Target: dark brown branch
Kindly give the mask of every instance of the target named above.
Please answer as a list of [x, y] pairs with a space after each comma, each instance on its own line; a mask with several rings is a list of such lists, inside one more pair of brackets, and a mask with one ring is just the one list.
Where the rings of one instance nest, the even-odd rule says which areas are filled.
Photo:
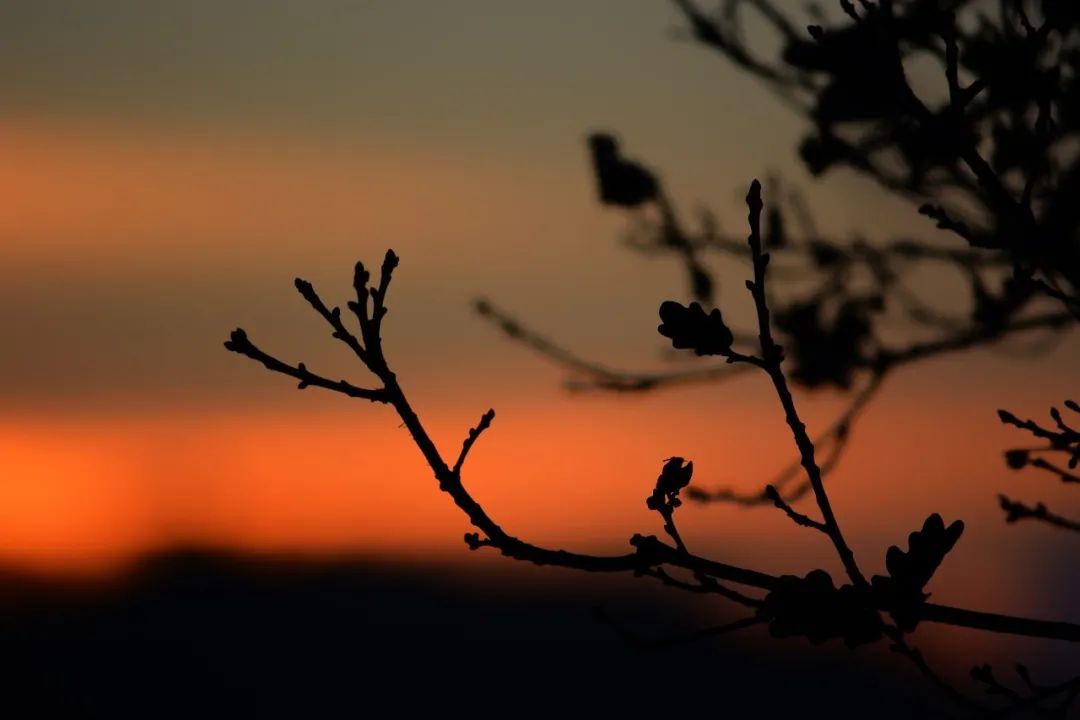
[[[1011, 469], [1019, 470], [1029, 466], [1049, 472], [1065, 483], [1080, 483], [1080, 475], [1072, 472], [1080, 463], [1080, 430], [1069, 425], [1062, 412], [1056, 407], [1051, 407], [1050, 415], [1055, 427], [1045, 427], [1031, 419], [1022, 420], [1010, 412], [1002, 409], [997, 412], [1003, 423], [1017, 427], [1047, 442], [1046, 447], [1032, 448], [1014, 448], [1005, 452], [1006, 463]], [[1080, 532], [1080, 523], [1050, 512], [1042, 502], [1032, 507], [1000, 495], [1001, 508], [1006, 512], [1006, 521], [1012, 523], [1024, 519], [1034, 519], [1062, 528]], [[1062, 468], [1043, 457], [1031, 457], [1035, 453], [1057, 453], [1067, 455], [1068, 469]], [[1072, 400], [1065, 400], [1064, 405], [1067, 410], [1080, 414], [1080, 405]]]
[[[782, 89], [808, 82], [793, 73], [784, 73], [756, 59], [738, 42], [724, 33], [720, 25], [709, 18], [690, 0], [672, 0], [675, 5], [688, 21], [695, 38], [702, 43], [716, 48], [741, 68], [769, 84], [778, 94], [781, 100], [790, 103], [794, 102]], [[782, 20], [783, 16], [774, 12], [765, 12], [762, 16], [782, 30], [786, 27], [790, 27], [786, 22], [776, 23], [777, 17]], [[759, 10], [763, 7], [767, 7], [766, 3], [755, 3]]]
[[351, 397], [369, 400], [375, 402], [387, 403], [391, 400], [383, 389], [372, 389], [357, 387], [344, 380], [332, 381], [309, 371], [303, 362], [293, 366], [283, 362], [261, 350], [250, 341], [242, 328], [231, 332], [230, 340], [225, 343], [226, 349], [248, 357], [260, 363], [269, 370], [292, 377], [299, 381], [298, 389], [304, 389], [310, 386], [324, 388]]
[[1080, 483], [1080, 476], [1069, 472], [1066, 470], [1057, 466], [1043, 458], [1037, 458], [1031, 461], [1030, 466], [1045, 470], [1057, 476], [1063, 483]]
[[[721, 488], [711, 491], [691, 487], [687, 497], [700, 502], [725, 502], [750, 507], [762, 505], [773, 501], [765, 489], [770, 486], [775, 487], [787, 503], [795, 502], [806, 494], [810, 489], [809, 481], [805, 480], [786, 492], [784, 488], [795, 479], [803, 475], [801, 460], [794, 460], [761, 489], [750, 493], [742, 493], [733, 488]], [[828, 475], [838, 463], [850, 437], [855, 419], [877, 392], [886, 376], [882, 373], [874, 376], [871, 380], [853, 399], [843, 414], [825, 431], [814, 438], [813, 442], [818, 451], [828, 442], [828, 453], [820, 464], [822, 475]]]
[[476, 427], [470, 429], [467, 437], [463, 443], [462, 449], [452, 470], [453, 474], [460, 475], [460, 471], [469, 452], [473, 445], [479, 437], [490, 425], [495, 415], [495, 411], [489, 408], [482, 416]]
[[[384, 359], [377, 325], [372, 316], [360, 312], [362, 328], [367, 327], [365, 354], [367, 367], [384, 383], [382, 388], [357, 395], [346, 385], [327, 383], [323, 386], [349, 396], [372, 399], [371, 395], [392, 405], [427, 462], [439, 484], [478, 531], [467, 536], [471, 547], [495, 547], [505, 556], [542, 565], [551, 565], [594, 572], [631, 572], [644, 573], [666, 566], [688, 570], [705, 585], [713, 579], [769, 590], [777, 586], [778, 579], [766, 573], [704, 558], [665, 543], [654, 536], [635, 535], [630, 541], [634, 551], [623, 555], [605, 556], [576, 553], [537, 546], [510, 535], [489, 516], [464, 487], [460, 477], [443, 459]], [[1080, 626], [985, 613], [925, 603], [917, 609], [918, 619], [998, 632], [1080, 642]], [[296, 377], [297, 370], [257, 350], [242, 331], [235, 331], [225, 346], [229, 350], [258, 361], [269, 369]], [[765, 354], [778, 363], [776, 350]], [[392, 269], [392, 264], [384, 262], [384, 275]], [[373, 311], [378, 318], [383, 297]], [[760, 361], [756, 358], [744, 358], [743, 362]], [[770, 348], [767, 337], [764, 348]], [[758, 264], [763, 272], [764, 261]], [[802, 440], [808, 443], [803, 430]]]
[[1001, 507], [1006, 513], [1006, 522], [1012, 523], [1027, 519], [1033, 519], [1057, 527], [1075, 532], [1080, 532], [1080, 521], [1075, 521], [1053, 513], [1048, 510], [1044, 503], [1039, 502], [1034, 506], [1029, 506], [1021, 502], [1012, 500], [1004, 495], [999, 495], [999, 502]]
[[927, 203], [918, 208], [919, 213], [936, 221], [936, 227], [953, 233], [974, 246], [981, 246], [981, 241], [977, 239], [976, 234], [962, 221], [952, 216], [946, 209], [941, 206]]
[[968, 610], [930, 603], [925, 603], [918, 614], [921, 621], [959, 626], [1006, 634], [1022, 635], [1030, 637], [1057, 638], [1074, 642], [1080, 642], [1080, 626], [1073, 623], [1026, 619]]
[[[998, 343], [1015, 334], [1034, 330], [1063, 327], [1072, 323], [1066, 313], [1048, 313], [1014, 321], [993, 335], [977, 330], [966, 331], [943, 339], [917, 343], [901, 348], [880, 350], [864, 363], [876, 370], [869, 383], [854, 397], [845, 411], [829, 428], [814, 439], [815, 447], [820, 448], [826, 442], [830, 443], [828, 453], [820, 465], [822, 475], [827, 476], [838, 464], [859, 414], [876, 394], [885, 378], [891, 371], [908, 364], [957, 351]], [[747, 493], [730, 487], [707, 490], [691, 486], [687, 495], [690, 499], [701, 502], [720, 502], [752, 507], [773, 502], [763, 488]], [[810, 491], [811, 485], [807, 479], [786, 490], [785, 488], [796, 478], [800, 476], [802, 468], [801, 461], [794, 461], [778, 473], [766, 486], [771, 485], [782, 491], [782, 498], [789, 503], [797, 501]]]
[[781, 368], [783, 356], [782, 350], [775, 342], [772, 335], [766, 289], [766, 269], [769, 257], [762, 249], [760, 230], [760, 218], [763, 207], [760, 183], [755, 180], [751, 185], [747, 198], [750, 232], [748, 240], [753, 257], [754, 279], [746, 284], [754, 299], [758, 319], [759, 337], [763, 363], [785, 412], [785, 417], [799, 451], [802, 464], [814, 493], [826, 530], [849, 577], [856, 586], [866, 586], [867, 582], [855, 561], [854, 554], [846, 542], [834, 514], [815, 458], [814, 447], [798, 414], [784, 374]]
[[905, 347], [892, 349], [882, 349], [868, 361], [869, 365], [890, 369], [919, 360], [931, 358], [944, 354], [1000, 342], [1010, 335], [1034, 330], [1063, 328], [1072, 325], [1073, 321], [1067, 313], [1045, 313], [1013, 321], [996, 332], [989, 334], [980, 327], [952, 336], [925, 342], [915, 343]]
[[564, 367], [587, 380], [567, 380], [566, 387], [572, 390], [598, 389], [621, 392], [642, 392], [658, 388], [683, 384], [725, 380], [750, 368], [726, 364], [664, 372], [648, 372], [616, 370], [583, 358], [525, 326], [487, 301], [482, 299], [474, 302], [474, 308], [480, 316], [490, 321], [511, 339], [526, 345], [539, 354]]
[[1059, 301], [1066, 307], [1071, 315], [1076, 319], [1080, 319], [1080, 297], [1070, 295], [1039, 278], [1035, 278], [1031, 280], [1037, 288], [1046, 295]]
[[314, 289], [311, 283], [300, 278], [295, 278], [294, 285], [298, 291], [310, 305], [322, 316], [333, 329], [332, 336], [347, 345], [361, 361], [367, 364], [369, 360], [366, 351], [357, 338], [345, 328], [341, 319], [340, 309], [336, 307], [331, 309], [326, 306]]
[[638, 571], [639, 575], [655, 578], [665, 584], [688, 592], [719, 595], [746, 607], [757, 608], [762, 605], [761, 600], [743, 594], [720, 583], [708, 576], [698, 576], [695, 583], [686, 582], [671, 575], [662, 567], [648, 568]]
[[771, 485], [767, 485], [765, 489], [765, 493], [775, 506], [783, 511], [798, 525], [814, 529], [824, 533], [828, 534], [828, 528], [822, 523], [794, 510], [783, 498], [775, 487]]

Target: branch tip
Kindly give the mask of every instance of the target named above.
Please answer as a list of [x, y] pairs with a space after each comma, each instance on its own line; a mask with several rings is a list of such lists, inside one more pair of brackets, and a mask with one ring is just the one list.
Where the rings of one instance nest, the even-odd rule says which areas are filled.
[[462, 467], [469, 452], [476, 441], [479, 437], [491, 424], [495, 416], [495, 409], [488, 409], [481, 417], [477, 425], [471, 429], [463, 443], [462, 449], [451, 471], [455, 477], [459, 476]]

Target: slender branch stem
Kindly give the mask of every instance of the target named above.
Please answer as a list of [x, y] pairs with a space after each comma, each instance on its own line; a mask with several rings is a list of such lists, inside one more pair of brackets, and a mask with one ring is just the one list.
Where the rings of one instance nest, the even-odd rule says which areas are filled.
[[919, 343], [915, 343], [905, 347], [892, 349], [882, 349], [868, 361], [869, 365], [888, 369], [947, 353], [1002, 341], [1009, 335], [1032, 330], [1063, 328], [1075, 322], [1068, 313], [1045, 313], [1013, 321], [996, 333], [989, 336], [983, 329], [974, 329], [967, 332], [935, 340]]
[[470, 430], [457, 460], [452, 470], [453, 474], [459, 475], [468, 454], [474, 444], [479, 437], [490, 425], [495, 415], [495, 411], [489, 408], [482, 416], [476, 427]]
[[[365, 364], [384, 385], [377, 389], [358, 388], [347, 383], [327, 381], [308, 372], [303, 366], [293, 367], [257, 349], [241, 328], [233, 332], [225, 348], [256, 361], [271, 371], [335, 391], [343, 395], [390, 404], [398, 414], [430, 468], [441, 489], [446, 492], [479, 532], [465, 535], [472, 548], [490, 546], [498, 549], [503, 555], [541, 565], [551, 565], [594, 572], [631, 572], [669, 579], [664, 567], [679, 568], [692, 572], [701, 586], [754, 607], [760, 602], [718, 584], [722, 581], [771, 591], [777, 587], [780, 579], [767, 573], [697, 556], [680, 546], [669, 545], [654, 536], [635, 535], [630, 541], [633, 551], [622, 555], [591, 555], [537, 546], [509, 534], [483, 509], [463, 485], [460, 474], [464, 459], [479, 434], [490, 425], [493, 414], [487, 413], [469, 435], [453, 468], [446, 463], [384, 358], [377, 322], [385, 313], [385, 289], [397, 258], [390, 253], [383, 267], [384, 277], [368, 315], [366, 303], [357, 305], [365, 344], [361, 349]], [[946, 606], [924, 603], [915, 611], [919, 620], [1010, 634], [1080, 642], [1080, 625], [999, 615]], [[821, 485], [820, 471], [814, 461], [812, 446], [798, 417], [785, 384], [776, 380], [781, 353], [770, 337], [767, 313], [762, 318], [762, 346], [765, 359], [747, 358], [766, 367], [778, 388], [794, 435], [801, 448], [809, 446], [809, 452], [804, 454], [804, 464], [823, 507], [824, 524], [857, 584], [865, 584], [844, 541]], [[756, 222], [751, 236], [755, 249], [755, 299], [763, 305], [765, 258], [761, 255]], [[316, 297], [313, 288], [302, 287], [302, 295]], [[326, 308], [320, 301], [311, 305]]]
[[830, 538], [850, 579], [856, 586], [865, 587], [868, 583], [855, 561], [854, 554], [844, 538], [825, 490], [821, 472], [815, 458], [814, 446], [798, 413], [781, 366], [783, 354], [772, 335], [766, 295], [766, 271], [769, 255], [763, 252], [760, 231], [760, 218], [763, 207], [760, 183], [755, 180], [751, 185], [747, 198], [750, 233], [748, 240], [753, 257], [754, 279], [747, 284], [754, 300], [758, 319], [759, 337], [764, 368], [772, 381], [800, 454], [801, 463], [806, 473], [822, 516], [826, 532]]
[[554, 361], [582, 379], [571, 379], [566, 382], [566, 388], [573, 390], [596, 389], [620, 392], [643, 392], [662, 387], [699, 382], [726, 380], [748, 370], [746, 366], [733, 366], [729, 364], [713, 365], [674, 371], [660, 372], [629, 371], [611, 368], [595, 361], [584, 358], [545, 336], [523, 325], [517, 320], [484, 299], [474, 302], [474, 308], [479, 315], [495, 324], [506, 336], [529, 347], [540, 355]]
[[686, 582], [671, 575], [663, 567], [640, 569], [637, 574], [655, 578], [667, 585], [691, 592], [716, 594], [747, 607], [756, 608], [762, 606], [762, 601], [734, 590], [718, 582], [713, 578], [700, 574], [696, 576], [697, 583]]
[[908, 658], [925, 677], [942, 691], [956, 704], [967, 709], [982, 712], [986, 711], [985, 706], [963, 694], [956, 688], [937, 673], [927, 661], [920, 650], [909, 643], [902, 632], [896, 627], [889, 625], [885, 629], [886, 635], [893, 641], [892, 649]]
[[362, 388], [351, 384], [344, 380], [334, 381], [309, 371], [303, 362], [293, 366], [266, 353], [253, 344], [241, 328], [232, 333], [230, 340], [224, 345], [227, 349], [250, 358], [260, 363], [269, 370], [295, 378], [299, 381], [298, 389], [304, 389], [310, 386], [324, 388], [351, 397], [369, 400], [375, 402], [387, 403], [391, 401], [384, 389], [374, 389]]
[[768, 485], [765, 492], [772, 501], [776, 507], [785, 512], [792, 521], [799, 525], [814, 529], [824, 533], [828, 534], [828, 528], [822, 523], [794, 510], [783, 498], [774, 486]]
[[[912, 363], [957, 351], [1002, 342], [1012, 335], [1035, 330], [1068, 326], [1072, 321], [1068, 313], [1045, 313], [1014, 321], [992, 336], [980, 331], [970, 331], [940, 339], [912, 344], [906, 347], [881, 349], [865, 361], [865, 366], [874, 369], [870, 381], [856, 394], [843, 414], [825, 431], [813, 439], [813, 444], [820, 450], [826, 442], [830, 443], [828, 454], [820, 464], [821, 475], [826, 477], [837, 464], [858, 416], [876, 394], [884, 380], [894, 370]], [[765, 493], [764, 485], [752, 492], [739, 491], [728, 486], [706, 491], [695, 486], [688, 493], [690, 499], [701, 502], [726, 502], [751, 507], [774, 502]], [[782, 469], [767, 485], [772, 485], [782, 492], [782, 496], [787, 503], [795, 502], [812, 489], [807, 479], [788, 490], [784, 489], [802, 473], [801, 457]]]
[[[783, 469], [761, 489], [751, 493], [741, 493], [732, 488], [723, 488], [707, 491], [691, 486], [689, 498], [701, 502], [728, 502], [750, 507], [775, 502], [767, 493], [767, 487], [772, 486], [778, 490], [786, 503], [797, 502], [810, 488], [809, 482], [805, 480], [786, 492], [784, 488], [800, 475], [805, 476], [801, 462], [798, 458]], [[885, 373], [876, 373], [868, 384], [856, 395], [847, 408], [828, 429], [813, 439], [813, 443], [818, 451], [828, 442], [828, 453], [820, 465], [821, 474], [827, 475], [838, 462], [849, 439], [855, 419], [877, 392], [885, 377]]]
[[959, 626], [999, 633], [1031, 637], [1056, 638], [1073, 642], [1080, 642], [1080, 626], [1072, 623], [1021, 618], [964, 609], [924, 602], [919, 611], [919, 621]]
[[999, 504], [1006, 514], [1006, 522], [1012, 523], [1027, 519], [1037, 520], [1059, 528], [1075, 532], [1080, 532], [1080, 521], [1073, 520], [1049, 511], [1043, 502], [1038, 503], [1033, 507], [1011, 499], [1004, 495], [999, 495]]

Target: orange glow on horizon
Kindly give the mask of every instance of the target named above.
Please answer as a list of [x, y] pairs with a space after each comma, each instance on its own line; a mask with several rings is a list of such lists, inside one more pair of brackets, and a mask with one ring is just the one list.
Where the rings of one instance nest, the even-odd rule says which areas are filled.
[[[0, 562], [50, 572], [90, 574], [119, 567], [148, 552], [176, 546], [214, 547], [260, 553], [328, 554], [362, 552], [388, 557], [424, 554], [444, 558], [460, 551], [467, 520], [438, 488], [406, 432], [387, 413], [368, 407], [349, 412], [235, 414], [99, 418], [93, 421], [36, 419], [0, 422], [0, 460], [6, 482], [0, 485]], [[777, 438], [757, 431], [718, 443], [714, 429], [677, 415], [678, 401], [628, 407], [617, 401], [588, 402], [569, 416], [565, 400], [530, 404], [500, 416], [475, 448], [466, 467], [466, 484], [491, 515], [511, 532], [541, 544], [605, 552], [624, 552], [633, 532], [662, 532], [643, 503], [663, 459], [677, 451], [695, 460], [697, 478], [706, 486], [760, 476]], [[886, 543], [900, 543], [930, 509], [968, 521], [969, 532], [950, 561], [949, 587], [986, 591], [1011, 575], [1000, 569], [1000, 580], [964, 570], [964, 556], [977, 559], [1002, 529], [985, 477], [988, 467], [1000, 473], [998, 457], [979, 445], [945, 455], [894, 456], [890, 481], [866, 485], [864, 480], [882, 473], [882, 429], [892, 423], [913, 429], [890, 434], [897, 446], [926, 443], [913, 416], [904, 417], [895, 406], [887, 416], [871, 416], [831, 487], [834, 503], [857, 547], [866, 546], [870, 568], [877, 568]], [[679, 525], [700, 550], [773, 572], [794, 572], [831, 562], [827, 545], [800, 541], [781, 514], [768, 507], [753, 511], [688, 504]], [[448, 407], [429, 414], [429, 426], [445, 456], [456, 454], [470, 419], [466, 410]], [[772, 412], [738, 409], [748, 427], [769, 422]], [[942, 477], [969, 479], [946, 487]], [[778, 467], [790, 457], [772, 452]]]

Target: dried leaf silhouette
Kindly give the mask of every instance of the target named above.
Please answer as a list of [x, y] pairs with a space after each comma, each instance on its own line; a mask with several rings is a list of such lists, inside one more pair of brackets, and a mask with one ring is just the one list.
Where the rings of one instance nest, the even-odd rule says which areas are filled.
[[681, 457], [673, 457], [666, 460], [661, 473], [658, 477], [653, 492], [647, 500], [647, 504], [650, 509], [658, 511], [665, 511], [679, 507], [682, 501], [677, 498], [680, 491], [690, 483], [693, 472], [693, 462], [687, 462]]
[[630, 208], [637, 207], [659, 197], [659, 185], [653, 173], [637, 163], [627, 160], [621, 156], [616, 138], [610, 134], [599, 133], [589, 136], [589, 144], [601, 202], [605, 204]]
[[836, 589], [829, 574], [819, 568], [802, 577], [788, 575], [779, 577], [776, 586], [765, 598], [761, 612], [769, 618], [769, 631], [775, 637], [805, 636], [816, 645], [835, 638], [842, 638], [847, 646], [852, 647], [876, 641], [882, 637], [882, 622], [873, 606], [868, 592], [848, 584]]
[[952, 549], [964, 530], [964, 523], [958, 519], [946, 528], [940, 515], [934, 513], [928, 517], [920, 531], [912, 532], [909, 537], [907, 553], [894, 545], [889, 548], [886, 554], [886, 566], [889, 576], [874, 576], [872, 580], [874, 591], [902, 630], [909, 633], [918, 625], [918, 608], [930, 595], [922, 591], [944, 558]]
[[670, 339], [675, 349], [693, 349], [697, 355], [725, 355], [729, 353], [734, 339], [732, 332], [723, 321], [720, 310], [715, 308], [707, 315], [699, 303], [693, 302], [687, 307], [675, 301], [664, 301], [659, 308], [659, 315], [662, 321], [658, 328], [660, 334]]

